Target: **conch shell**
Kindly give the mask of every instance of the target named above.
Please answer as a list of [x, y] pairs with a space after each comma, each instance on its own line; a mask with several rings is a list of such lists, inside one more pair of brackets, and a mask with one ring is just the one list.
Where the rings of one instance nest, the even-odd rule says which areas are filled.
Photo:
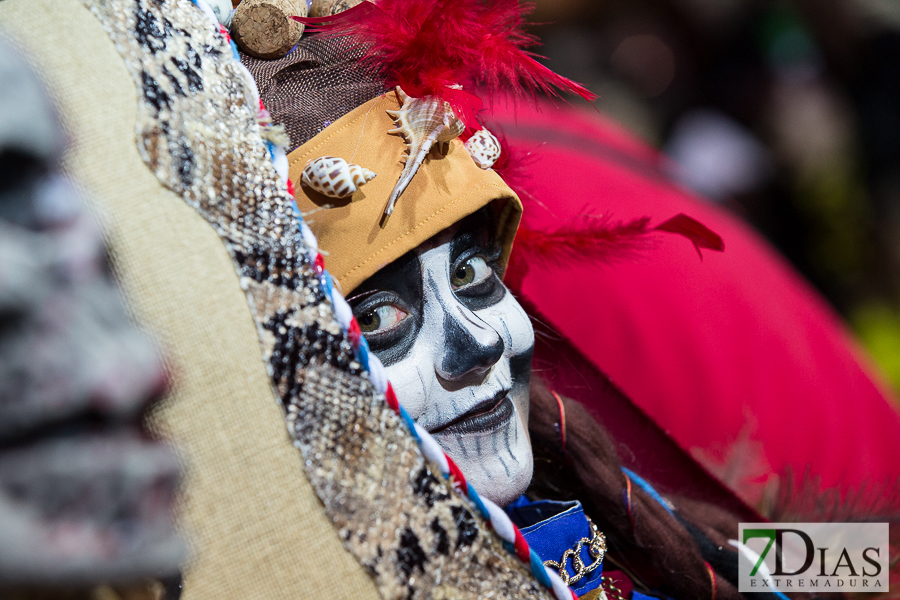
[[356, 192], [360, 187], [374, 178], [377, 174], [356, 164], [350, 164], [342, 158], [327, 156], [323, 156], [309, 162], [302, 172], [301, 182], [310, 188], [326, 196], [334, 198], [345, 198]]
[[500, 157], [501, 151], [501, 146], [497, 138], [488, 129], [484, 128], [475, 133], [466, 141], [465, 146], [467, 150], [479, 168], [487, 170], [492, 167]]
[[405, 190], [435, 144], [440, 144], [441, 153], [446, 153], [447, 145], [464, 131], [465, 125], [457, 118], [450, 104], [435, 96], [427, 96], [423, 98], [411, 98], [399, 86], [395, 89], [403, 106], [397, 111], [386, 111], [394, 119], [396, 127], [388, 133], [402, 135], [407, 143], [408, 153], [403, 171], [388, 201], [384, 214], [383, 224], [393, 211], [396, 201]]

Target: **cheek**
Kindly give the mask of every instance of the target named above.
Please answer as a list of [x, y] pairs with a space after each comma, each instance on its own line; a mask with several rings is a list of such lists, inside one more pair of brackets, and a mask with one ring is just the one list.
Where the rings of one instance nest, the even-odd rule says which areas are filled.
[[424, 411], [428, 391], [428, 387], [419, 375], [421, 368], [417, 363], [415, 353], [411, 352], [407, 357], [385, 368], [387, 376], [397, 396], [399, 402], [415, 421]]
[[399, 401], [413, 419], [418, 421], [428, 411], [430, 398], [441, 390], [435, 389], [435, 359], [440, 357], [444, 343], [441, 329], [433, 326], [428, 318], [420, 329], [417, 337], [404, 358], [386, 367], [387, 376], [397, 395]]

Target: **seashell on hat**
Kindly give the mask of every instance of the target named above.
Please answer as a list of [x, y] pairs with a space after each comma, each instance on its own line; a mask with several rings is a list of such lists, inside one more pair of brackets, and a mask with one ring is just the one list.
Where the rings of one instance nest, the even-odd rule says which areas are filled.
[[501, 145], [495, 136], [488, 129], [484, 128], [478, 131], [474, 134], [466, 141], [465, 146], [467, 150], [479, 168], [486, 169], [492, 168], [499, 158], [501, 153]]
[[458, 119], [449, 103], [433, 95], [422, 98], [412, 98], [403, 91], [401, 87], [397, 86], [396, 93], [403, 104], [398, 111], [389, 110], [385, 112], [395, 120], [396, 127], [387, 133], [402, 135], [406, 142], [408, 154], [402, 174], [389, 199], [385, 211], [385, 217], [390, 216], [399, 197], [403, 193], [433, 147], [437, 145], [443, 155], [446, 155], [446, 145], [461, 135], [465, 129], [465, 125]]
[[345, 198], [355, 193], [361, 186], [375, 178], [376, 173], [357, 164], [351, 164], [339, 157], [323, 156], [309, 162], [302, 172], [301, 183], [317, 192], [332, 198]]

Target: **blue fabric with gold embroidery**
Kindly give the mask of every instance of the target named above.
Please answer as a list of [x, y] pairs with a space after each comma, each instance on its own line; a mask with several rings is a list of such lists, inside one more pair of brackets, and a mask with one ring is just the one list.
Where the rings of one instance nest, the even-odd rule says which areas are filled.
[[[580, 502], [530, 501], [522, 496], [504, 509], [513, 522], [519, 527], [525, 539], [544, 561], [551, 560], [559, 562], [566, 550], [575, 548], [581, 538], [591, 539], [593, 534]], [[571, 586], [572, 590], [580, 596], [599, 587], [602, 582], [602, 565]], [[594, 562], [588, 551], [588, 545], [584, 544], [581, 551], [581, 557], [586, 566]], [[567, 572], [573, 577], [574, 573], [570, 559], [567, 564]]]

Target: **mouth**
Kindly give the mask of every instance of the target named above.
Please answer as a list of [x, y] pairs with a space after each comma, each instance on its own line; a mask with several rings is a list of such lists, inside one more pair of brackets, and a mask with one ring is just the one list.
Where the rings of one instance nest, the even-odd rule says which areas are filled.
[[506, 425], [514, 414], [514, 407], [509, 395], [509, 390], [503, 390], [493, 397], [478, 404], [471, 409], [452, 420], [429, 431], [431, 434], [446, 433], [462, 434], [483, 433], [499, 429]]

